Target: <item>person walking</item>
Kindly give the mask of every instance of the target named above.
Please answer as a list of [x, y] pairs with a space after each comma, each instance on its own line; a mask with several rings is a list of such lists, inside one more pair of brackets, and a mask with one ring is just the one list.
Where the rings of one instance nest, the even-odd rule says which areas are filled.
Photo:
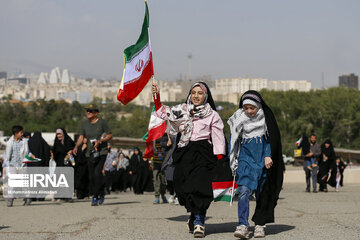
[[168, 202], [165, 195], [166, 191], [166, 183], [164, 171], [162, 169], [162, 164], [164, 160], [165, 150], [164, 146], [168, 141], [166, 132], [161, 138], [155, 141], [155, 145], [154, 154], [152, 158], [151, 166], [153, 173], [153, 181], [155, 197], [154, 204], [159, 204], [160, 202], [160, 198], [161, 196], [162, 203], [168, 203]]
[[238, 208], [238, 218], [239, 222], [233, 236], [240, 238], [249, 238], [248, 222], [249, 212], [249, 198], [252, 192], [256, 192], [256, 205], [254, 214], [251, 220], [255, 222], [254, 237], [265, 237], [265, 224], [274, 222], [274, 209], [278, 201], [283, 182], [284, 163], [282, 157], [282, 152], [280, 132], [277, 123], [276, 119], [272, 111], [257, 91], [249, 90], [243, 94], [240, 100], [239, 109], [229, 118], [228, 123], [231, 131], [230, 144], [230, 165], [233, 175], [236, 176], [239, 191]]
[[[56, 167], [74, 167], [75, 165], [75, 160], [73, 156], [73, 149], [75, 145], [74, 141], [69, 137], [65, 129], [63, 128], [58, 128], [56, 131], [56, 135], [55, 137], [53, 149], [53, 153], [54, 159], [56, 163]], [[71, 201], [71, 198], [60, 198], [57, 200], [63, 200], [67, 202]], [[55, 167], [55, 172], [59, 172], [56, 169]]]
[[105, 177], [105, 186], [106, 194], [110, 194], [111, 192], [115, 187], [115, 180], [114, 182], [116, 172], [116, 168], [118, 164], [118, 156], [116, 152], [112, 151], [111, 152], [111, 147], [109, 143], [107, 149], [108, 149], [108, 153], [107, 156], [102, 172]]
[[327, 139], [322, 145], [321, 143], [321, 155], [319, 161], [318, 181], [319, 185], [319, 191], [323, 192], [327, 192], [328, 191], [327, 186], [328, 180], [330, 177], [330, 172], [331, 168], [335, 162], [336, 157], [333, 145], [331, 141], [332, 140]]
[[142, 153], [138, 147], [136, 147], [135, 146], [133, 155], [131, 157], [129, 167], [129, 174], [131, 175], [132, 185], [133, 190], [135, 194], [143, 194], [144, 188], [145, 188], [149, 173], [148, 172], [148, 164], [142, 157]]
[[[321, 151], [320, 146], [317, 142], [317, 138], [316, 134], [312, 133], [310, 137], [310, 151], [305, 153], [304, 154], [304, 159], [305, 157], [303, 168], [305, 172], [306, 180], [306, 192], [310, 192], [310, 183], [312, 180], [313, 192], [317, 194], [317, 177], [319, 166], [319, 159], [321, 155]], [[313, 158], [314, 164], [316, 164], [312, 166], [312, 170], [308, 168], [307, 163], [309, 161], [305, 160], [309, 158]]]
[[176, 135], [172, 135], [167, 133], [168, 137], [168, 141], [166, 142], [165, 149], [165, 155], [164, 160], [162, 164], [162, 171], [164, 171], [167, 187], [168, 192], [169, 190], [170, 196], [167, 202], [172, 203], [179, 204], [177, 197], [175, 196], [175, 192], [174, 188], [173, 179], [174, 172], [173, 159], [172, 155], [176, 147]]
[[112, 139], [112, 133], [106, 121], [98, 116], [99, 110], [96, 105], [89, 105], [86, 109], [86, 115], [87, 119], [83, 123], [80, 131], [80, 135], [78, 139], [75, 147], [73, 150], [74, 155], [76, 155], [78, 149], [83, 143], [84, 138], [86, 138], [87, 147], [85, 154], [88, 164], [90, 188], [90, 193], [93, 195], [91, 205], [95, 207], [104, 202], [105, 194], [105, 184], [104, 177], [102, 171], [108, 152], [107, 147], [107, 142]]
[[120, 152], [119, 155], [119, 159], [117, 167], [117, 178], [116, 176], [117, 187], [116, 187], [119, 191], [123, 191], [126, 192], [128, 181], [128, 171], [129, 161], [127, 157], [126, 157], [124, 153]]
[[[7, 142], [6, 145], [5, 152], [3, 156], [4, 158], [2, 163], [3, 171], [3, 176], [7, 178], [9, 174], [14, 174], [18, 173], [18, 169], [22, 166], [22, 162], [26, 155], [30, 154], [29, 152], [28, 141], [23, 139], [23, 127], [19, 125], [12, 126], [12, 132], [13, 134]], [[14, 195], [10, 192], [12, 192], [12, 188], [8, 186], [7, 191], [9, 193], [7, 197], [7, 207], [12, 207], [14, 200]], [[30, 205], [32, 199], [28, 198], [24, 198], [25, 202], [24, 205]]]
[[[201, 238], [205, 237], [205, 223], [206, 213], [213, 199], [212, 182], [217, 159], [221, 159], [225, 152], [225, 139], [223, 131], [223, 123], [217, 111], [209, 87], [203, 82], [196, 82], [190, 89], [185, 103], [171, 107], [163, 105], [153, 114], [158, 117], [169, 122], [172, 130], [170, 134], [174, 135], [178, 135], [179, 139], [176, 144], [177, 148], [173, 154], [173, 163], [175, 167], [174, 174], [174, 188], [179, 200], [180, 205], [184, 206], [187, 211], [191, 213], [188, 222], [188, 230], [197, 238]], [[153, 84], [153, 93], [159, 101], [159, 90], [156, 84]], [[161, 105], [158, 101], [156, 104]]]

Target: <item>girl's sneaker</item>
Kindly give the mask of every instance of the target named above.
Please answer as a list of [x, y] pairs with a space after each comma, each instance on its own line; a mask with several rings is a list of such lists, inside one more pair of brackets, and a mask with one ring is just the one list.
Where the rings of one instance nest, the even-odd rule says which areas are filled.
[[235, 237], [243, 239], [248, 239], [250, 234], [247, 226], [243, 225], [239, 225], [241, 226], [237, 226], [235, 231], [234, 234]]
[[174, 197], [174, 195], [170, 195], [169, 199], [168, 200], [169, 203], [171, 204], [175, 202]]
[[265, 236], [265, 226], [257, 225], [255, 227], [254, 234], [254, 238], [264, 238]]
[[205, 236], [205, 227], [200, 225], [195, 225], [194, 230], [194, 238], [204, 238]]
[[155, 197], [155, 199], [153, 203], [154, 204], [160, 204], [160, 202], [159, 197]]

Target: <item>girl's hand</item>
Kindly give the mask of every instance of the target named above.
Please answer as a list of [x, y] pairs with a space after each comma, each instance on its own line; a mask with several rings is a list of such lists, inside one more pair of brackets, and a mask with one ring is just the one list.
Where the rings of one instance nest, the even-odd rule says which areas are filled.
[[154, 95], [159, 93], [159, 89], [156, 83], [153, 83], [152, 86], [152, 94]]
[[171, 139], [169, 138], [167, 143], [167, 147], [170, 147], [172, 144]]
[[271, 157], [265, 157], [265, 166], [268, 170], [273, 164], [273, 162], [271, 158]]

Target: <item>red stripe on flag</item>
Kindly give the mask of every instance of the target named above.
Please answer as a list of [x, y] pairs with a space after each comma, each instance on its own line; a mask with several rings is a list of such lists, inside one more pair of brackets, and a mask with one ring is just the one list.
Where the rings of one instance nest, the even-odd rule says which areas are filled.
[[150, 59], [148, 63], [145, 67], [139, 79], [130, 83], [126, 84], [124, 84], [124, 89], [119, 89], [118, 96], [117, 94], [117, 99], [125, 105], [127, 104], [135, 98], [136, 98], [146, 85], [150, 79], [154, 74], [153, 67], [152, 52], [150, 52]]
[[143, 156], [143, 158], [149, 159], [150, 158], [154, 155], [154, 145], [152, 141], [150, 142], [146, 142], [146, 148], [145, 152]]
[[[226, 182], [212, 182], [212, 186], [213, 190], [219, 189], [223, 189], [232, 188], [233, 184], [233, 181], [228, 181]], [[236, 189], [238, 185], [235, 182], [234, 189]]]
[[162, 137], [164, 134], [166, 130], [167, 126], [166, 127], [166, 122], [163, 122], [161, 125], [155, 128], [153, 128], [149, 130], [148, 131], [148, 139], [147, 137], [146, 142], [153, 141]]

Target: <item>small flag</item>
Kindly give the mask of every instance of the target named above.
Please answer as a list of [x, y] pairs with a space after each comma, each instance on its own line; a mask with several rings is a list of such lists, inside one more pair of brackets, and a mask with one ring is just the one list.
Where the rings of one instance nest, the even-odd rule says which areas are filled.
[[39, 162], [43, 160], [39, 158], [33, 158], [27, 155], [26, 155], [22, 162], [23, 164], [26, 163]]
[[217, 161], [217, 165], [215, 168], [215, 175], [212, 184], [214, 201], [223, 201], [230, 202], [230, 206], [231, 205], [232, 199], [235, 193], [237, 188], [237, 184], [235, 183], [235, 179], [232, 175], [232, 174], [228, 157], [223, 157], [223, 158]]
[[139, 38], [135, 44], [129, 47], [124, 50], [124, 67], [122, 80], [118, 92], [117, 99], [125, 105], [131, 101], [138, 96], [138, 95], [143, 89], [154, 74], [153, 65], [151, 46], [150, 42], [149, 25], [149, 13], [147, 3], [145, 0], [145, 15], [141, 33]]
[[154, 152], [154, 145], [153, 141], [163, 136], [165, 132], [167, 127], [166, 125], [166, 121], [162, 119], [155, 116], [154, 114], [155, 110], [155, 105], [152, 110], [152, 111], [148, 128], [148, 132], [144, 135], [142, 139], [146, 142], [147, 147], [143, 156], [143, 158], [149, 158], [153, 156]]
[[236, 191], [238, 186], [235, 182], [234, 189], [233, 188], [233, 181], [227, 181], [223, 182], [213, 182], [212, 185], [213, 190], [214, 202], [221, 201], [231, 202], [232, 198], [232, 194], [233, 196]]
[[300, 145], [302, 141], [302, 137], [300, 138], [296, 141], [295, 145], [299, 146]]

